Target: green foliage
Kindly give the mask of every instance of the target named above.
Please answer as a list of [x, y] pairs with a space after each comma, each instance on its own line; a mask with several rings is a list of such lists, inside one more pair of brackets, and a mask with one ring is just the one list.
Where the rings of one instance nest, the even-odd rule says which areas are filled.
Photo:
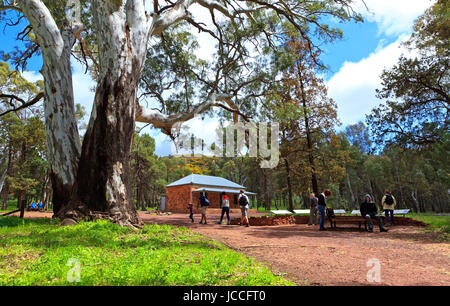
[[[4, 62], [0, 62], [0, 94], [11, 94], [19, 97], [26, 101], [30, 100], [33, 97], [42, 89], [43, 85], [43, 81], [38, 81], [35, 83], [30, 82], [23, 77], [21, 73], [10, 69], [9, 64]], [[8, 98], [4, 97], [0, 99], [0, 111], [4, 110], [8, 106], [17, 106], [18, 101], [12, 100]]]
[[437, 2], [416, 21], [415, 32], [407, 44], [419, 54], [415, 57], [402, 56], [394, 67], [385, 70], [381, 76], [382, 82], [382, 88], [377, 91], [377, 96], [382, 99], [387, 99], [386, 103], [374, 109], [371, 114], [367, 116], [367, 121], [378, 143], [396, 143], [406, 147], [421, 147], [440, 142], [448, 133], [448, 116], [450, 84], [449, 66], [450, 52], [448, 36], [449, 12], [448, 0]]
[[48, 164], [46, 160], [45, 131], [44, 125], [40, 118], [36, 116], [21, 120], [14, 113], [10, 113], [0, 118], [0, 135], [7, 141], [6, 148], [11, 157], [8, 164], [8, 174], [7, 179], [9, 183], [9, 188], [17, 193], [23, 192], [27, 195], [37, 198], [41, 197], [42, 184], [44, 184], [43, 180], [46, 175], [48, 168]]
[[[68, 227], [57, 226], [57, 220], [42, 219], [24, 220], [14, 217], [0, 217], [0, 285], [162, 285], [166, 286], [183, 285], [292, 285], [290, 282], [272, 274], [268, 268], [241, 254], [231, 250], [220, 244], [183, 228], [164, 225], [147, 225], [141, 230], [133, 230], [103, 221], [90, 222]], [[72, 257], [80, 262], [80, 282], [69, 283], [66, 278], [70, 268], [67, 264]]]

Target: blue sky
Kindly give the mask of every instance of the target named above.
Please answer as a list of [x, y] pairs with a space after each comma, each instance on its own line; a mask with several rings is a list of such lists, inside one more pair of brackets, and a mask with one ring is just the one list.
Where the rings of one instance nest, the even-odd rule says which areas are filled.
[[[334, 99], [338, 106], [338, 115], [344, 126], [364, 120], [365, 116], [374, 107], [383, 102], [375, 97], [375, 89], [380, 87], [380, 81], [379, 76], [384, 68], [394, 65], [401, 53], [405, 51], [401, 46], [401, 42], [408, 38], [411, 32], [414, 20], [435, 2], [428, 0], [364, 0], [370, 10], [368, 11], [358, 0], [356, 8], [365, 18], [365, 23], [348, 23], [335, 25], [344, 31], [344, 38], [339, 41], [323, 46], [322, 60], [330, 69], [324, 74], [324, 78], [327, 83], [330, 97]], [[91, 89], [95, 86], [89, 76], [84, 74], [84, 69], [74, 61], [73, 66], [73, 74], [75, 103], [82, 103], [90, 113], [94, 94]], [[0, 50], [7, 52], [12, 51], [17, 42], [14, 40], [18, 31], [10, 27], [3, 29], [3, 25], [0, 32]], [[146, 128], [145, 131], [155, 137], [157, 146], [157, 154], [165, 155], [171, 152], [169, 139], [157, 131]], [[34, 57], [29, 63], [23, 75], [32, 81], [42, 78], [39, 72], [42, 65], [41, 57]], [[211, 55], [211, 44], [206, 37], [199, 37], [200, 51], [207, 57]], [[194, 132], [204, 130], [205, 124], [212, 126], [217, 122], [217, 118], [210, 118], [203, 123], [190, 123], [194, 128]]]

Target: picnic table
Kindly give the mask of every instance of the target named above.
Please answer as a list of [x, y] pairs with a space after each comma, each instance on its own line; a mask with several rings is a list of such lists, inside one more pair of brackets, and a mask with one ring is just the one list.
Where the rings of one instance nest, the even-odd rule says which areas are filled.
[[[402, 215], [404, 216], [410, 212], [410, 209], [397, 209], [399, 210], [394, 210], [394, 215]], [[361, 215], [360, 210], [354, 210], [350, 213], [353, 215]]]
[[285, 215], [294, 214], [291, 211], [285, 210], [272, 210], [271, 212], [278, 215]]
[[346, 211], [343, 209], [338, 209], [333, 211], [335, 212], [333, 213], [338, 214], [346, 214]]
[[[362, 217], [361, 214], [360, 210], [353, 210], [350, 214], [352, 215], [350, 216], [337, 216], [331, 219], [330, 222], [332, 228], [335, 227], [336, 229], [336, 223], [358, 223], [359, 229], [363, 223], [367, 231], [367, 222], [366, 218]], [[403, 215], [403, 216], [409, 213], [410, 209], [401, 209], [399, 210], [394, 210], [394, 215]], [[384, 218], [385, 216], [381, 214], [380, 213], [379, 217]]]
[[310, 210], [308, 209], [303, 209], [301, 210], [294, 210], [294, 213], [297, 214], [310, 214]]

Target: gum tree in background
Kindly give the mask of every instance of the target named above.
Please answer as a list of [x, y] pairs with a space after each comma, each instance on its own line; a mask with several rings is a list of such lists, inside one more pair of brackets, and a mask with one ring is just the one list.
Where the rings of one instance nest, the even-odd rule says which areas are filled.
[[449, 66], [450, 58], [450, 50], [449, 35], [450, 23], [449, 19], [450, 7], [448, 0], [439, 0], [420, 17], [415, 21], [414, 32], [405, 46], [415, 50], [418, 54], [412, 57], [402, 56], [394, 67], [385, 70], [381, 75], [382, 83], [382, 88], [377, 91], [379, 98], [388, 100], [387, 102], [374, 109], [367, 117], [367, 121], [378, 143], [396, 143], [406, 147], [425, 147], [445, 140], [449, 130], [450, 82]]

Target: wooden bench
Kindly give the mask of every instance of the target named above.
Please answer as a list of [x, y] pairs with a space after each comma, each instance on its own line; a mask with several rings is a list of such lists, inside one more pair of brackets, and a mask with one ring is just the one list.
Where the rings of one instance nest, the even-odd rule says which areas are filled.
[[[410, 212], [410, 209], [398, 209], [393, 211], [394, 216], [397, 215], [402, 215], [403, 217]], [[360, 210], [354, 210], [350, 213], [353, 215], [360, 215]], [[381, 212], [379, 215], [380, 218], [385, 218], [385, 216], [384, 212]], [[395, 220], [394, 218], [394, 222], [395, 224]]]
[[332, 218], [331, 218], [330, 222], [331, 228], [337, 228], [336, 223], [358, 223], [359, 229], [361, 229], [361, 224], [364, 224], [365, 229], [367, 232], [367, 221], [364, 217], [360, 216], [336, 216]]

